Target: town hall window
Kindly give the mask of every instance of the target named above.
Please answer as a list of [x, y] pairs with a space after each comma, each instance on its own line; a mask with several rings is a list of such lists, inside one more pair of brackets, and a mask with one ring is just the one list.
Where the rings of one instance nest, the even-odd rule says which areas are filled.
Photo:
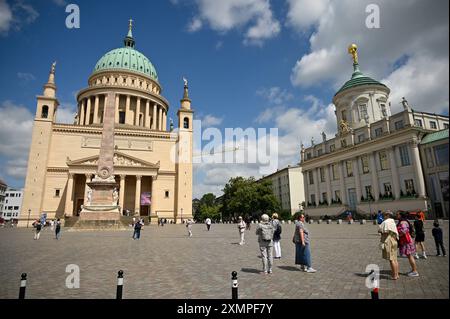
[[44, 118], [48, 118], [49, 107], [46, 105], [45, 104], [42, 108], [42, 112], [41, 117]]
[[185, 117], [187, 118], [184, 118], [183, 125], [184, 129], [189, 129], [189, 118]]

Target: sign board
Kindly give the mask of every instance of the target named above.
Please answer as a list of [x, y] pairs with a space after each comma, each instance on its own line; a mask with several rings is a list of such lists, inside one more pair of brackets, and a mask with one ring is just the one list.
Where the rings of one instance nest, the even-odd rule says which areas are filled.
[[147, 206], [151, 205], [151, 193], [149, 192], [143, 192], [145, 193], [141, 193], [141, 206]]

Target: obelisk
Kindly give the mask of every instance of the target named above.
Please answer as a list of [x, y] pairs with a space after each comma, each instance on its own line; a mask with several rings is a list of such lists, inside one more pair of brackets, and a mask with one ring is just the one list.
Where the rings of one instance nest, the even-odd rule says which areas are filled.
[[117, 184], [114, 175], [114, 138], [115, 116], [115, 93], [109, 93], [106, 97], [101, 146], [100, 150], [97, 173], [92, 181], [87, 184], [90, 189], [88, 193], [88, 202], [84, 205], [80, 215], [81, 220], [120, 220], [120, 209], [117, 200]]

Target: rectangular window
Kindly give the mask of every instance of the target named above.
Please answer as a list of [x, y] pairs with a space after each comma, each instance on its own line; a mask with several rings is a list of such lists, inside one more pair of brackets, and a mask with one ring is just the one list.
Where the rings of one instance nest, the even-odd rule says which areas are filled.
[[326, 191], [325, 193], [322, 193], [322, 202], [324, 203], [328, 203], [327, 195]]
[[307, 153], [306, 156], [308, 160], [312, 158], [312, 157], [311, 153]]
[[439, 145], [434, 147], [436, 161], [436, 165], [439, 166], [448, 165], [449, 163], [449, 145], [447, 144], [442, 144], [444, 145]]
[[169, 198], [170, 193], [167, 189], [165, 192], [165, 198]]
[[119, 113], [119, 124], [125, 124], [125, 115], [126, 113], [122, 111], [120, 112]]
[[347, 121], [347, 115], [346, 110], [342, 110], [344, 111], [341, 111], [341, 116], [343, 121]]
[[18, 210], [19, 208], [19, 206], [14, 206], [13, 210]]
[[378, 137], [382, 136], [383, 130], [382, 128], [378, 128], [376, 129], [375, 130], [375, 136]]
[[316, 205], [315, 194], [311, 194], [311, 205]]
[[358, 134], [358, 142], [361, 143], [365, 141], [365, 135], [364, 134], [360, 134], [359, 136]]
[[363, 174], [366, 174], [370, 172], [369, 167], [369, 163], [368, 156], [362, 156], [361, 158], [362, 168]]
[[334, 192], [335, 196], [335, 201], [340, 201], [341, 200], [340, 196], [340, 192], [341, 191], [337, 190]]
[[384, 151], [380, 152], [379, 153], [380, 166], [381, 170], [385, 170], [389, 169], [389, 167], [387, 153]]
[[370, 186], [365, 186], [365, 190], [366, 194], [365, 198], [368, 199], [373, 199], [372, 188], [372, 186], [368, 185]]
[[387, 196], [392, 196], [392, 187], [390, 183], [384, 183], [384, 195]]
[[405, 187], [407, 195], [415, 194], [414, 181], [411, 179], [407, 179], [409, 180], [405, 180]]
[[321, 182], [325, 182], [326, 181], [325, 178], [325, 170], [324, 168], [320, 168], [319, 170], [320, 172], [320, 176]]
[[399, 121], [395, 122], [395, 130], [399, 130], [404, 128], [404, 123], [402, 119], [401, 121]]
[[449, 124], [448, 123], [444, 123], [444, 129], [449, 129]]
[[425, 152], [426, 152], [426, 155], [427, 167], [430, 168], [434, 167], [434, 163], [432, 155], [432, 150], [431, 148], [427, 148]]
[[319, 149], [317, 153], [318, 156], [321, 156], [323, 154], [323, 150], [321, 149]]
[[56, 189], [55, 192], [55, 197], [60, 197], [60, 189]]
[[430, 125], [431, 129], [437, 129], [437, 125], [436, 122], [432, 121], [430, 121]]
[[415, 126], [420, 127], [422, 127], [422, 120], [418, 119], [415, 119]]
[[333, 180], [338, 180], [339, 178], [338, 165], [334, 164], [330, 167], [332, 167], [332, 170]]
[[366, 119], [367, 118], [368, 118], [367, 108], [367, 104], [360, 104], [359, 107], [359, 111], [360, 121], [362, 121]]
[[314, 181], [313, 172], [311, 171], [308, 172], [309, 180], [309, 184], [312, 185], [314, 184]]
[[400, 157], [401, 161], [401, 165], [403, 166], [407, 166], [411, 165], [409, 156], [408, 147], [406, 146], [400, 146], [399, 149]]
[[353, 172], [352, 161], [346, 161], [346, 165], [347, 177], [351, 177], [353, 176]]

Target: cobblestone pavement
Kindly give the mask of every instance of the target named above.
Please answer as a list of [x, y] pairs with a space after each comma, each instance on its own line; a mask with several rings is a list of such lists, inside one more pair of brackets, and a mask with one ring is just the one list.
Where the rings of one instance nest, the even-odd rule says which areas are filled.
[[[309, 225], [312, 241], [311, 245], [313, 266], [319, 271], [314, 274], [302, 273], [294, 264], [294, 245], [291, 241], [294, 225], [284, 224], [281, 244], [283, 259], [275, 260], [274, 273], [266, 276], [259, 273], [262, 266], [253, 224], [251, 230], [246, 232], [246, 245], [238, 246], [239, 236], [235, 224], [213, 225], [208, 233], [204, 224], [193, 225], [193, 238], [188, 238], [184, 225], [148, 226], [142, 230], [141, 240], [131, 240], [131, 231], [70, 232], [63, 228], [61, 241], [54, 240], [50, 229], [45, 229], [38, 241], [33, 240], [32, 229], [0, 229], [0, 298], [18, 298], [20, 274], [25, 271], [28, 275], [26, 298], [115, 298], [118, 270], [124, 270], [124, 298], [211, 299], [231, 299], [231, 272], [237, 270], [239, 279], [239, 297], [251, 299], [292, 299], [321, 298], [370, 299], [370, 292], [365, 286], [365, 269], [368, 264], [379, 264], [381, 271], [380, 298], [449, 298], [449, 257], [436, 257], [434, 243], [431, 234], [432, 224], [427, 222], [426, 246], [429, 256], [428, 260], [417, 260], [420, 277], [411, 279], [405, 275], [410, 269], [406, 259], [399, 258], [401, 278], [397, 281], [388, 280], [389, 263], [382, 259], [378, 244], [377, 225], [321, 224]], [[66, 289], [66, 267], [69, 263], [80, 266], [80, 289]], [[443, 226], [446, 247], [448, 250], [448, 221]]]

